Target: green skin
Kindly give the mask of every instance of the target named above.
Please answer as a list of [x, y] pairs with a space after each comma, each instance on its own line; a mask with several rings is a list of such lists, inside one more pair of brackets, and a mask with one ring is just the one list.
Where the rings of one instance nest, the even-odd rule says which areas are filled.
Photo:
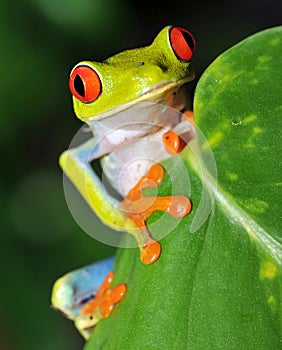
[[[185, 102], [184, 95], [181, 91], [181, 86], [194, 78], [194, 71], [191, 63], [177, 58], [169, 42], [169, 31], [171, 27], [167, 26], [161, 31], [150, 46], [125, 51], [108, 58], [103, 63], [86, 61], [81, 62], [78, 66], [83, 65], [93, 67], [98, 74], [102, 85], [102, 91], [98, 98], [92, 103], [84, 103], [73, 96], [74, 109], [78, 118], [89, 124], [107, 117], [113, 116], [129, 106], [133, 106], [140, 102], [150, 101], [169, 105], [179, 110], [183, 109]], [[104, 149], [102, 144], [97, 147], [97, 140], [94, 136], [91, 140], [76, 148], [65, 151], [60, 157], [60, 164], [64, 172], [70, 179], [95, 213], [105, 224], [117, 230], [126, 231], [134, 235], [140, 247], [144, 246], [144, 242], [148, 239], [148, 235], [139, 229], [133, 221], [124, 215], [118, 204], [113, 207], [105, 198], [104, 190], [99, 179], [90, 166], [90, 160], [102, 157], [106, 154], [110, 154], [112, 150]], [[54, 293], [52, 301], [54, 306], [67, 314], [64, 304], [72, 305], [73, 301], [65, 298], [74, 298], [61, 293]], [[91, 327], [98, 322], [97, 317], [85, 320], [80, 319], [74, 322], [80, 331], [85, 336], [84, 329]], [[66, 285], [69, 289], [68, 280], [64, 280]], [[91, 153], [93, 159], [88, 159]], [[145, 134], [140, 134], [141, 139]], [[161, 117], [156, 116], [156, 120]]]
[[[103, 87], [103, 91], [97, 100], [92, 103], [86, 104], [73, 97], [75, 112], [78, 118], [85, 122], [95, 119], [101, 119], [100, 113], [109, 112], [107, 116], [117, 113], [115, 109], [120, 107], [127, 103], [134, 104], [143, 101], [152, 101], [157, 102], [161, 101], [163, 96], [170, 90], [178, 87], [194, 79], [194, 70], [190, 62], [184, 62], [179, 60], [174, 53], [169, 42], [168, 31], [170, 27], [168, 26], [161, 31], [150, 46], [128, 50], [117, 54], [107, 59], [101, 63], [97, 62], [84, 61], [78, 64], [85, 64], [95, 69], [99, 74]], [[141, 61], [144, 65], [138, 65]]]

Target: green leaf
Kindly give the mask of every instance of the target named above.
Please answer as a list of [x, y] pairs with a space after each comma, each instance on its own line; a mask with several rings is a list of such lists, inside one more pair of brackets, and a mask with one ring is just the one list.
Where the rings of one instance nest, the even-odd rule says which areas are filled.
[[[127, 296], [115, 309], [112, 316], [97, 325], [84, 350], [101, 349], [276, 349], [282, 348], [282, 296], [282, 278], [281, 213], [281, 145], [282, 83], [281, 51], [282, 43], [282, 27], [277, 27], [259, 33], [243, 41], [218, 57], [203, 74], [196, 89], [194, 106], [196, 123], [208, 141], [195, 146], [196, 153], [188, 149], [182, 155], [189, 171], [193, 211], [167, 236], [161, 240], [163, 251], [160, 259], [151, 266], [144, 266], [139, 261], [139, 251], [135, 249], [119, 249], [116, 260], [116, 283], [125, 282], [128, 286]], [[205, 188], [215, 199], [213, 209], [204, 223], [195, 233], [190, 233], [190, 228], [201, 201], [201, 193]], [[205, 152], [209, 144], [215, 158], [218, 174], [216, 178], [205, 162]], [[182, 175], [174, 159], [166, 163], [170, 170], [175, 172], [177, 181], [182, 181]], [[161, 214], [156, 213], [150, 218], [150, 222], [157, 220]], [[167, 180], [162, 186], [163, 194], [170, 185]], [[168, 219], [168, 225], [175, 223], [175, 219]], [[154, 231], [155, 238], [159, 234]]]

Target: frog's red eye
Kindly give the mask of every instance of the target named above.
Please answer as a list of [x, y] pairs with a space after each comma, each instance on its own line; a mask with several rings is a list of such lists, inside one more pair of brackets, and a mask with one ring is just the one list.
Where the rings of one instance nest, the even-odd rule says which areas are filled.
[[169, 35], [170, 43], [174, 52], [178, 59], [182, 60], [183, 61], [190, 61], [195, 51], [196, 47], [195, 39], [194, 38], [190, 32], [185, 29], [177, 27], [172, 27], [169, 33]]
[[101, 92], [102, 88], [100, 79], [98, 75], [95, 70], [88, 66], [84, 65], [80, 65], [75, 68], [71, 73], [69, 81], [69, 86], [72, 94], [80, 101], [85, 103], [89, 103], [93, 102], [97, 99]]

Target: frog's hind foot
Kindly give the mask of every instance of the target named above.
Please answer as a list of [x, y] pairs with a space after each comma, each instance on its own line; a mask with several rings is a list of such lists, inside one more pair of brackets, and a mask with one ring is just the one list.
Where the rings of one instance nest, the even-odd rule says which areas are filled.
[[112, 283], [114, 276], [114, 272], [109, 272], [100, 287], [97, 293], [94, 298], [84, 304], [80, 314], [75, 320], [75, 324], [78, 329], [82, 335], [86, 340], [89, 339], [91, 333], [94, 327], [103, 319], [111, 315], [112, 312], [116, 303], [120, 302], [124, 297], [126, 293], [127, 288], [124, 283], [118, 284], [112, 288], [110, 287]]
[[191, 210], [191, 202], [185, 195], [169, 196], [154, 196], [144, 197], [142, 193], [142, 189], [150, 187], [157, 187], [162, 183], [164, 176], [164, 168], [159, 164], [154, 164], [150, 169], [146, 175], [142, 177], [133, 189], [128, 194], [125, 199], [121, 202], [121, 206], [124, 211], [126, 216], [135, 222], [135, 224], [139, 227], [140, 231], [135, 235], [140, 247], [141, 255], [141, 261], [146, 264], [152, 264], [158, 259], [161, 253], [161, 245], [151, 237], [145, 222], [154, 211], [164, 211], [176, 218], [181, 218], [188, 214]]
[[101, 318], [105, 318], [109, 316], [112, 312], [115, 304], [122, 300], [126, 292], [126, 285], [122, 283], [117, 285], [112, 288], [109, 287], [112, 283], [114, 276], [114, 272], [109, 272], [99, 289], [97, 293], [94, 298], [85, 304], [82, 310], [83, 315], [93, 314], [99, 307], [100, 315], [101, 313]]

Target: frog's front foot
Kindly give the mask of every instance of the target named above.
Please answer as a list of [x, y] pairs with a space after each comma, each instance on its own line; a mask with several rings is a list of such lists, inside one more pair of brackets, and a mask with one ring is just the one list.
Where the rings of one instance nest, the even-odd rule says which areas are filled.
[[146, 175], [142, 177], [133, 189], [128, 194], [125, 199], [121, 202], [121, 206], [124, 211], [126, 216], [135, 222], [135, 224], [139, 227], [140, 231], [136, 234], [136, 238], [139, 244], [141, 252], [141, 261], [146, 264], [152, 264], [158, 259], [161, 253], [161, 245], [151, 237], [145, 222], [153, 212], [159, 210], [164, 211], [176, 218], [181, 218], [188, 214], [191, 210], [191, 201], [185, 195], [169, 196], [158, 196], [144, 197], [141, 190], [148, 187], [157, 187], [162, 183], [164, 176], [164, 168], [159, 164], [154, 164], [150, 169]]

